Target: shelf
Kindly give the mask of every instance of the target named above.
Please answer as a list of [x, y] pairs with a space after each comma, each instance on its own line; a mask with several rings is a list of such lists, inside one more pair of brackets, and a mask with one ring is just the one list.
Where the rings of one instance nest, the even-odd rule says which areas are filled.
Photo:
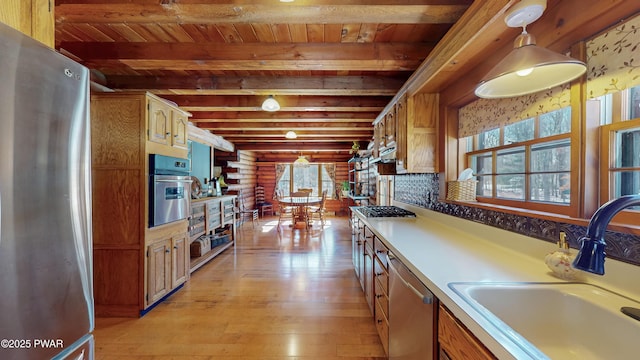
[[195, 258], [191, 259], [190, 265], [191, 267], [190, 272], [192, 273], [213, 258], [228, 248], [234, 245], [234, 239], [228, 242], [217, 246], [206, 253], [202, 256]]

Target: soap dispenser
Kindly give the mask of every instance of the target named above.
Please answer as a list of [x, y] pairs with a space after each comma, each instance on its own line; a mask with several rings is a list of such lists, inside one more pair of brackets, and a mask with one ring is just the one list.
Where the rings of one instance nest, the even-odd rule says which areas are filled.
[[545, 262], [554, 275], [565, 280], [574, 280], [577, 276], [577, 271], [571, 266], [574, 256], [570, 254], [570, 250], [568, 242], [566, 240], [566, 234], [561, 231], [558, 243], [558, 249], [554, 252], [548, 254], [545, 258]]

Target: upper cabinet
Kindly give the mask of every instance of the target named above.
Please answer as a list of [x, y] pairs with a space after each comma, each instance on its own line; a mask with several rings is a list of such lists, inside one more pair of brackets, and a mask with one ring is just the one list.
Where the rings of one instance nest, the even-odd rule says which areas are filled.
[[374, 157], [382, 156], [391, 149], [395, 149], [396, 168], [398, 173], [432, 173], [438, 171], [437, 142], [437, 132], [439, 108], [439, 95], [422, 93], [409, 96], [404, 94], [398, 98], [383, 111], [374, 125], [374, 144], [373, 153]]
[[54, 0], [2, 0], [0, 3], [0, 22], [4, 23], [39, 41], [52, 48], [54, 47], [55, 36], [54, 33], [54, 26], [55, 22], [53, 10], [54, 6]]
[[183, 111], [178, 108], [167, 103], [161, 99], [149, 94], [147, 99], [148, 103], [148, 127], [147, 129], [148, 141], [158, 144], [169, 146], [182, 149], [187, 149], [187, 130], [189, 113]]

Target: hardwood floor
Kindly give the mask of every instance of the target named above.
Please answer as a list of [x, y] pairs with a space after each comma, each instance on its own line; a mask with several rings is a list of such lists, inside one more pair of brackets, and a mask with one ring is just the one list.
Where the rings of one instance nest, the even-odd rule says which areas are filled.
[[227, 250], [208, 264], [194, 272], [184, 287], [140, 319], [96, 318], [96, 360], [125, 359], [234, 359], [299, 359], [303, 360], [356, 359], [386, 359], [385, 354], [351, 262], [351, 234], [346, 217], [329, 217], [323, 230], [317, 223], [309, 230], [293, 230], [286, 225], [279, 232], [276, 228], [277, 218], [260, 219], [260, 225], [253, 228], [250, 222], [239, 228], [236, 246]]

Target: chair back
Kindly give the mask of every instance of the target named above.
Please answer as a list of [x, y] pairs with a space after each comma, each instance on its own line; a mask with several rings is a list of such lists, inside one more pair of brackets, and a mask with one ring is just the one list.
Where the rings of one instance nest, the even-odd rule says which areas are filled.
[[309, 193], [309, 194], [313, 192], [313, 189], [311, 188], [300, 188], [296, 191], [301, 192], [305, 192]]
[[255, 188], [255, 201], [257, 205], [262, 204], [266, 202], [265, 197], [265, 193], [264, 186], [260, 185], [257, 185]]

